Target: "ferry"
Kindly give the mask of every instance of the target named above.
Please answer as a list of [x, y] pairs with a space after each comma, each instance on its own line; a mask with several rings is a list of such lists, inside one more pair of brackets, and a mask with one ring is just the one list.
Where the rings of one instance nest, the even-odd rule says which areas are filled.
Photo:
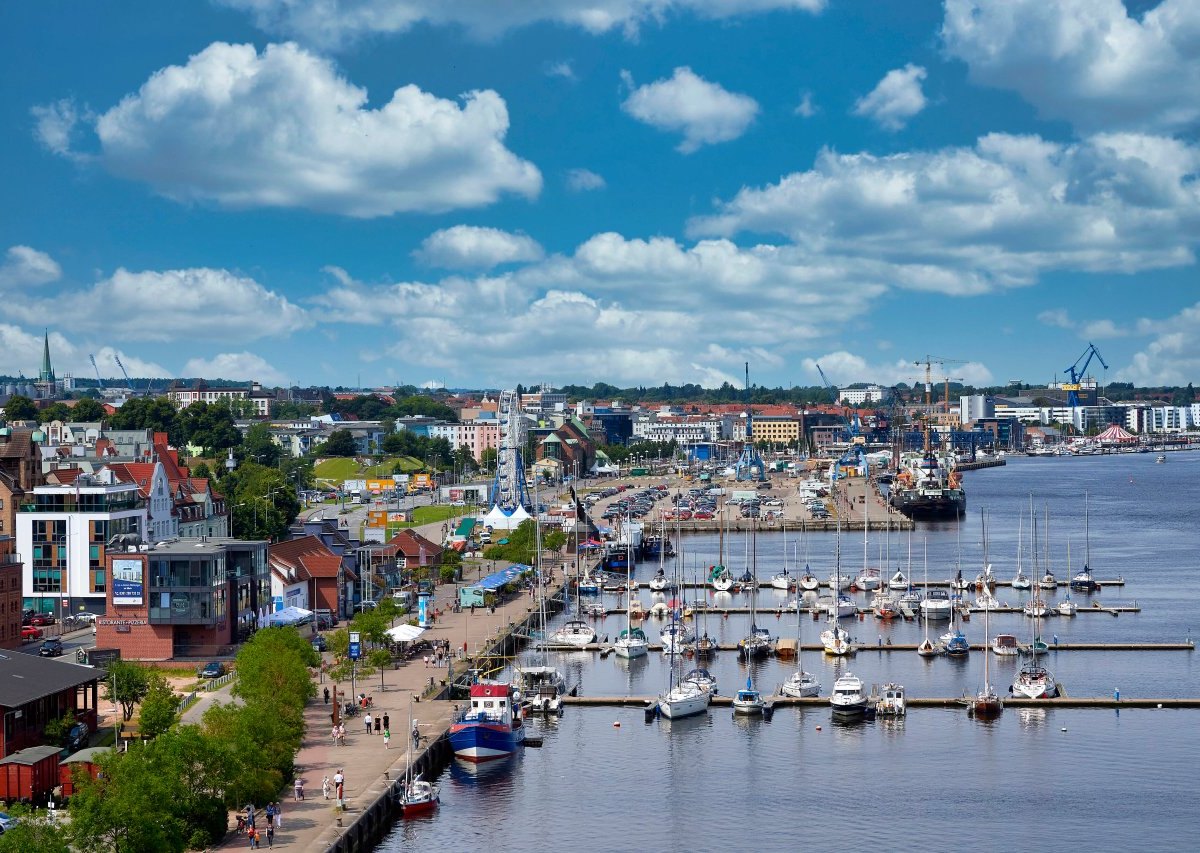
[[525, 738], [525, 731], [517, 707], [516, 692], [510, 683], [492, 681], [480, 681], [470, 687], [470, 706], [451, 726], [449, 736], [452, 751], [456, 757], [476, 763], [499, 759], [515, 753]]

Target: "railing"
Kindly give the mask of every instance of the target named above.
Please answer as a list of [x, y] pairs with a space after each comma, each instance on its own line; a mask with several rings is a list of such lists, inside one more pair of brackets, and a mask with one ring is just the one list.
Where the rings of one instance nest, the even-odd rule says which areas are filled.
[[233, 671], [217, 678], [206, 681], [201, 689], [207, 692], [211, 692], [221, 688], [225, 685], [230, 683], [236, 678], [236, 671]]
[[0, 566], [4, 566], [18, 564], [23, 564], [24, 561], [20, 553], [12, 552], [7, 554], [0, 554]]

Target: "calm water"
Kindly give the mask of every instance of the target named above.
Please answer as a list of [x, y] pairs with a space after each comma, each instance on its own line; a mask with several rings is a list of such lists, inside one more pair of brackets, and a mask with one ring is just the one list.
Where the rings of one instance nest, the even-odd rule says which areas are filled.
[[[1150, 850], [1177, 846], [1200, 827], [1192, 764], [1200, 746], [1200, 714], [1188, 711], [1007, 711], [993, 724], [973, 721], [962, 712], [916, 709], [906, 720], [833, 727], [827, 710], [780, 709], [771, 723], [734, 719], [726, 708], [692, 720], [646, 724], [637, 709], [569, 709], [561, 721], [531, 723], [546, 745], [477, 772], [455, 764], [441, 775], [443, 807], [429, 819], [399, 825], [379, 849], [441, 849], [450, 845], [511, 851], [531, 845], [593, 850], [790, 848], [816, 843], [820, 849], [1111, 849], [1136, 845]], [[1030, 494], [1039, 519], [1050, 508], [1050, 567], [1065, 580], [1067, 539], [1076, 570], [1084, 555], [1083, 493], [1090, 492], [1091, 566], [1098, 579], [1124, 577], [1126, 586], [1079, 598], [1080, 605], [1139, 603], [1142, 613], [1048, 619], [1041, 630], [1046, 640], [1176, 642], [1187, 638], [1196, 622], [1196, 526], [1200, 453], [1176, 453], [1158, 466], [1152, 454], [1086, 459], [1013, 459], [1007, 467], [967, 474], [971, 516], [964, 525], [923, 525], [913, 536], [913, 574], [921, 578], [927, 541], [930, 580], [948, 578], [960, 560], [965, 577], [974, 577], [982, 565], [981, 509], [990, 511], [989, 561], [1000, 578], [1011, 578], [1016, 558], [1019, 519], [1024, 515], [1027, 575]], [[1046, 662], [1070, 695], [1200, 696], [1200, 677], [1194, 653], [1064, 652]], [[839, 672], [849, 669], [868, 683], [898, 680], [915, 696], [953, 696], [978, 689], [984, 679], [981, 653], [961, 662], [870, 650], [842, 662], [807, 653], [804, 668], [819, 674], [825, 695]], [[559, 667], [587, 695], [656, 694], [668, 681], [666, 662], [657, 654], [633, 663], [578, 653], [556, 656]], [[727, 695], [752, 674], [759, 688], [772, 691], [792, 668], [772, 659], [750, 671], [727, 651], [710, 665]], [[834, 534], [820, 534], [787, 544], [789, 568], [804, 557], [822, 578], [833, 570]], [[912, 622], [884, 626], [872, 620], [842, 622], [862, 642], [916, 643], [924, 629]], [[795, 635], [795, 614], [774, 615], [785, 594], [764, 590], [759, 599], [763, 622], [779, 635]], [[684, 539], [684, 564], [689, 575], [717, 560], [715, 536]], [[781, 535], [759, 535], [757, 563], [762, 578], [782, 567], [785, 551]], [[745, 635], [749, 617], [708, 615], [707, 631], [730, 643]], [[863, 567], [862, 533], [842, 537], [842, 566], [852, 573]], [[990, 629], [1030, 637], [1030, 619], [1018, 615], [993, 617]], [[1002, 693], [1019, 664], [991, 658], [991, 679]], [[746, 557], [744, 541], [726, 542], [726, 562], [739, 570]], [[891, 565], [907, 563], [907, 535], [892, 534]], [[883, 535], [872, 533], [866, 545], [871, 565], [879, 564]], [[963, 628], [973, 642], [983, 641], [983, 619], [978, 614]], [[815, 642], [822, 623], [801, 622], [804, 642]], [[610, 616], [597, 630], [613, 636], [624, 620]], [[1002, 587], [996, 597], [1016, 604], [1020, 594]], [[743, 594], [730, 599], [731, 606], [748, 606]]]

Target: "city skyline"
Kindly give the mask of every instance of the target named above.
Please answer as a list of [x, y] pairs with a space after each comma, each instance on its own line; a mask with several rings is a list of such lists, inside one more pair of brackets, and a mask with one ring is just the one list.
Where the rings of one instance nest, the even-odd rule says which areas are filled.
[[10, 131], [0, 142], [7, 194], [0, 230], [0, 374], [37, 376], [45, 327], [59, 374], [118, 376], [117, 356], [131, 375], [259, 380], [267, 385], [511, 387], [515, 382], [740, 385], [746, 360], [755, 385], [820, 385], [816, 362], [835, 384], [917, 382], [927, 353], [956, 362], [943, 372], [977, 386], [1055, 382], [1093, 341], [1110, 368], [1089, 370], [1099, 381], [1174, 386], [1200, 380], [1200, 298], [1194, 253], [1200, 236], [1200, 110], [1193, 97], [1200, 56], [1183, 34], [1200, 24], [1200, 8], [1183, 2], [945, 0], [892, 7], [837, 0], [567, 0], [546, 4], [449, 4], [413, 0], [222, 0], [179, 7], [135, 1], [111, 9], [56, 2], [3, 7], [3, 38], [1, 110]]

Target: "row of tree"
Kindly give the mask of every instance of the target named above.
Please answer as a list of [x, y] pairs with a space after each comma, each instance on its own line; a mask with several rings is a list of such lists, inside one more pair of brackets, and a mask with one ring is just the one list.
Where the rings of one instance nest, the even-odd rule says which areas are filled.
[[37, 820], [24, 821], [26, 836], [19, 835], [17, 828], [0, 836], [0, 851], [19, 850], [28, 853], [65, 853], [69, 850], [93, 853], [180, 853], [187, 849], [202, 849], [220, 841], [227, 832], [229, 810], [276, 800], [284, 783], [291, 778], [304, 730], [303, 710], [316, 691], [308, 668], [319, 665], [319, 658], [307, 640], [291, 627], [259, 630], [237, 655], [237, 680], [232, 691], [239, 704], [216, 704], [205, 712], [199, 724], [180, 724], [177, 712], [179, 700], [161, 678], [131, 663], [116, 663], [109, 676], [116, 683], [115, 696], [129, 718], [135, 704], [140, 704], [139, 727], [148, 740], [124, 753], [115, 751], [99, 758], [99, 778], [79, 777], [69, 805], [70, 820], [48, 841], [33, 836], [40, 826]]

